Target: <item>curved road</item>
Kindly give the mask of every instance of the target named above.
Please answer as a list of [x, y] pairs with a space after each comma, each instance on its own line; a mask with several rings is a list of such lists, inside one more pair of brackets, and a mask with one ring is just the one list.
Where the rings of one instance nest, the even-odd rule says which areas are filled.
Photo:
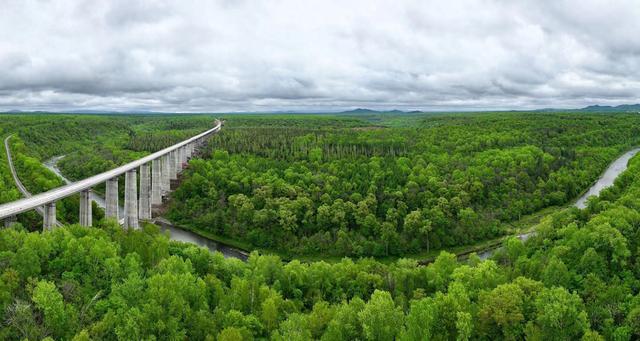
[[[22, 193], [23, 197], [28, 198], [32, 197], [32, 195], [21, 182], [18, 176], [14, 166], [10, 149], [9, 144], [9, 139], [14, 135], [10, 135], [5, 138], [4, 143], [8, 164], [13, 178], [16, 186], [21, 193]], [[41, 207], [37, 207], [35, 210], [42, 216], [44, 215], [44, 209]], [[61, 223], [56, 221], [56, 226], [62, 226]]]
[[[55, 174], [67, 185], [74, 183], [64, 176], [60, 170], [57, 166], [58, 161], [65, 157], [63, 156], [56, 156], [42, 163], [43, 165]], [[91, 191], [90, 194], [91, 200], [95, 202], [98, 206], [106, 211], [106, 202], [105, 198], [94, 191]], [[119, 221], [120, 225], [124, 223], [124, 208], [119, 201], [118, 210], [118, 217], [120, 217]]]
[[91, 188], [108, 180], [121, 175], [131, 170], [135, 170], [141, 166], [192, 143], [198, 143], [212, 134], [217, 133], [221, 128], [222, 122], [217, 119], [215, 127], [184, 141], [124, 165], [108, 171], [68, 185], [56, 188], [47, 192], [40, 193], [27, 198], [0, 205], [0, 219], [7, 217], [13, 216], [61, 199]]
[[[4, 144], [8, 162], [9, 167], [16, 186], [23, 196], [27, 198], [31, 197], [32, 195], [26, 188], [22, 183], [19, 178], [15, 169], [12, 159], [12, 157], [9, 145], [9, 140], [13, 135], [9, 135], [4, 141]], [[43, 213], [42, 208], [38, 208], [38, 210], [41, 214]]]

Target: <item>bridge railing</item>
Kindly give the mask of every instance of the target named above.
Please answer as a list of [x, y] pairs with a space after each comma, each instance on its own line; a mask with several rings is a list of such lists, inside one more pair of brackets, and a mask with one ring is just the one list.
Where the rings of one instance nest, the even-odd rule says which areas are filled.
[[[175, 180], [188, 160], [198, 148], [202, 146], [210, 136], [220, 131], [222, 125], [222, 121], [216, 120], [213, 128], [179, 143], [124, 165], [97, 175], [23, 199], [0, 205], [0, 220], [11, 222], [15, 221], [15, 215], [44, 206], [43, 223], [44, 229], [50, 229], [56, 225], [56, 212], [55, 205], [57, 201], [75, 194], [80, 193], [80, 208], [79, 221], [81, 225], [90, 226], [92, 220], [91, 189], [99, 184], [106, 183], [106, 191], [105, 196], [106, 206], [105, 215], [120, 221], [118, 206], [118, 176], [125, 175], [124, 227], [138, 228], [140, 220], [151, 220], [152, 206], [160, 205], [170, 190], [171, 180]], [[140, 185], [138, 190], [138, 169], [140, 173]]]

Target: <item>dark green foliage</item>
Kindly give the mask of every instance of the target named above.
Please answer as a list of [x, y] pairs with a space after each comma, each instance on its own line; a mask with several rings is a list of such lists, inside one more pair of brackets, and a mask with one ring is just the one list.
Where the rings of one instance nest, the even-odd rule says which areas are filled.
[[[473, 255], [462, 264], [451, 254], [443, 251], [432, 264], [421, 266], [408, 258], [385, 264], [370, 258], [344, 259], [337, 262], [283, 262], [278, 256], [252, 254], [245, 263], [183, 243], [171, 242], [156, 226], [146, 225], [140, 231], [125, 231], [107, 220], [90, 229], [72, 225], [42, 233], [30, 233], [18, 225], [0, 232], [0, 339], [114, 339], [321, 340], [481, 340], [494, 339], [517, 340], [630, 340], [640, 338], [640, 157], [635, 157], [613, 187], [605, 190], [583, 210], [569, 208], [545, 217], [527, 243], [511, 237], [490, 261], [481, 261]], [[325, 232], [320, 237], [341, 247], [355, 249], [353, 226], [376, 227], [383, 236], [372, 248], [388, 251], [408, 243], [398, 226], [421, 234], [439, 248], [438, 224], [429, 200], [418, 200], [421, 206], [412, 206], [401, 181], [415, 169], [413, 155], [402, 158], [385, 155], [328, 157], [318, 141], [308, 161], [295, 158], [271, 160], [244, 152], [227, 154], [214, 145], [213, 161], [193, 160], [189, 177], [176, 196], [195, 218], [221, 222], [218, 228], [261, 231], [253, 226], [255, 217], [273, 222], [273, 228], [259, 232], [263, 238], [274, 235], [291, 244], [299, 230], [305, 233], [321, 226]], [[501, 180], [486, 183], [508, 202], [498, 205], [485, 196], [485, 201], [456, 206], [455, 215], [442, 214], [441, 221], [451, 224], [443, 234], [486, 229], [486, 215], [493, 211], [501, 217], [512, 209], [522, 213], [522, 206], [509, 204], [533, 198], [509, 178], [513, 175], [526, 183], [532, 174], [519, 176], [518, 166], [528, 170], [527, 162], [518, 163], [520, 154], [551, 155], [554, 160], [534, 179], [544, 182], [539, 193], [544, 207], [575, 186], [580, 189], [637, 136], [628, 116], [558, 116], [550, 119], [566, 133], [539, 145], [500, 146], [491, 153], [506, 153]], [[440, 180], [432, 190], [439, 195], [435, 208], [451, 202], [461, 188], [453, 185], [466, 178], [476, 156], [490, 153], [482, 149], [467, 155], [455, 149], [440, 154], [426, 166], [430, 176]], [[362, 194], [348, 186], [331, 164], [343, 159], [367, 160], [365, 170], [377, 161], [394, 191], [383, 186]], [[424, 122], [417, 137], [442, 123], [454, 128], [463, 120], [436, 117]], [[524, 135], [535, 133], [537, 119], [518, 117], [509, 127], [526, 126]], [[369, 210], [360, 222], [349, 216], [349, 210]], [[554, 153], [553, 146], [567, 135], [565, 152]], [[475, 122], [498, 126], [500, 121], [488, 115]], [[416, 196], [429, 191], [416, 175]], [[309, 194], [314, 183], [321, 189], [318, 197]], [[270, 204], [287, 210], [262, 211]], [[432, 148], [445, 148], [446, 136]], [[321, 179], [323, 187], [305, 177]], [[496, 168], [491, 158], [481, 160]], [[361, 181], [375, 179], [376, 171]], [[342, 197], [335, 188], [349, 192]], [[399, 201], [406, 206], [400, 215]], [[362, 184], [352, 179], [354, 189]], [[413, 153], [409, 142], [405, 153]], [[443, 166], [452, 174], [438, 171]], [[266, 179], [271, 190], [263, 189]]]
[[635, 115], [535, 114], [520, 113], [412, 117], [413, 128], [386, 128], [352, 120], [318, 116], [268, 117], [230, 116], [222, 132], [211, 141], [209, 159], [193, 161], [185, 179], [175, 194], [170, 217], [184, 225], [248, 242], [256, 247], [276, 250], [290, 255], [309, 254], [364, 256], [402, 255], [471, 243], [500, 236], [508, 229], [508, 223], [546, 207], [566, 204], [588, 187], [615, 157], [640, 141], [639, 129], [632, 122], [640, 121]]
[[283, 262], [277, 257], [254, 254], [245, 263], [186, 244], [170, 241], [151, 224], [138, 231], [125, 231], [109, 222], [102, 222], [98, 228], [84, 228], [73, 225], [45, 233], [26, 233], [19, 225], [0, 234], [0, 310], [6, 323], [0, 330], [2, 339], [40, 339], [48, 335], [58, 339], [69, 339], [75, 336], [98, 339], [235, 339], [270, 338], [278, 340], [334, 340], [499, 339], [516, 340], [525, 338], [551, 340], [581, 339], [630, 339], [639, 337], [639, 283], [637, 235], [640, 224], [640, 158], [635, 157], [622, 178], [584, 211], [569, 209], [545, 218], [525, 245], [510, 238], [495, 259], [481, 262], [472, 256], [466, 264], [457, 262], [453, 255], [443, 252], [434, 263], [424, 267], [405, 259], [387, 265], [370, 259], [304, 263], [299, 261]]
[[[66, 177], [72, 180], [80, 180], [116, 167], [190, 137], [210, 127], [213, 121], [212, 116], [144, 116], [60, 115], [0, 115], [0, 130], [4, 137], [11, 135], [10, 146], [16, 170], [25, 187], [33, 194], [49, 190], [63, 185], [62, 180], [41, 164], [52, 156], [65, 156], [57, 164]], [[0, 162], [0, 203], [15, 200], [21, 196], [15, 187], [7, 163], [3, 145]], [[69, 223], [78, 221], [79, 199], [77, 195], [57, 202], [58, 221]], [[20, 222], [31, 229], [40, 229], [42, 220], [34, 211], [19, 215]], [[96, 222], [103, 214], [102, 210], [94, 208]], [[104, 193], [104, 186], [100, 185], [93, 189], [99, 193]]]

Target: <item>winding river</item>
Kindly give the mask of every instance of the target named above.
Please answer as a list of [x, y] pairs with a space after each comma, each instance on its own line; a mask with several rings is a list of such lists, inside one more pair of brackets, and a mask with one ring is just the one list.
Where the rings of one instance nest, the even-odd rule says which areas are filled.
[[640, 152], [640, 148], [636, 148], [627, 152], [613, 162], [593, 186], [584, 194], [578, 199], [574, 205], [575, 206], [581, 209], [585, 208], [588, 197], [593, 196], [598, 196], [601, 191], [606, 188], [612, 186], [616, 178], [627, 168], [629, 160], [639, 152]]
[[[168, 231], [171, 240], [173, 240], [190, 243], [209, 249], [211, 252], [216, 251], [220, 252], [226, 257], [238, 258], [245, 261], [249, 256], [246, 252], [201, 236], [190, 231], [185, 230], [175, 226], [169, 221], [163, 218], [156, 218], [153, 222], [159, 226], [163, 232]], [[44, 166], [53, 172], [67, 184], [73, 183], [63, 175], [57, 165], [59, 161], [66, 156], [62, 155], [51, 158], [43, 163]], [[105, 199], [97, 193], [92, 192], [91, 197], [99, 207], [105, 209]], [[124, 210], [123, 206], [119, 206], [119, 216], [124, 217]]]
[[[589, 197], [594, 196], [598, 196], [602, 190], [613, 185], [615, 180], [621, 173], [627, 169], [628, 163], [631, 158], [640, 152], [640, 148], [635, 148], [627, 152], [611, 163], [604, 173], [600, 177], [574, 204], [575, 207], [582, 209], [586, 208], [586, 204]], [[479, 252], [478, 255], [481, 259], [488, 259], [497, 250], [501, 247], [496, 248], [492, 248]], [[525, 241], [534, 233], [533, 231], [517, 235], [519, 239]]]
[[[180, 241], [195, 244], [213, 251], [221, 252], [226, 257], [231, 257], [246, 260], [249, 255], [245, 252], [222, 243], [216, 242], [189, 231], [177, 227], [167, 220], [163, 218], [158, 218], [153, 222], [161, 227], [162, 231], [169, 231], [171, 240]], [[640, 148], [636, 148], [627, 152], [611, 163], [607, 169], [601, 176], [573, 205], [579, 208], [585, 208], [588, 197], [592, 196], [596, 196], [604, 189], [612, 185], [619, 174], [626, 170], [629, 160], [639, 152]], [[64, 177], [56, 164], [65, 156], [54, 157], [44, 162], [44, 166], [52, 171], [67, 183], [67, 184], [72, 182]], [[481, 259], [487, 259], [493, 255], [500, 247], [493, 247], [477, 253]], [[96, 202], [99, 207], [105, 208], [105, 201], [103, 197], [96, 193], [92, 193], [92, 199]], [[517, 235], [519, 239], [525, 241], [535, 232], [529, 232]], [[119, 206], [120, 216], [123, 216], [124, 208]]]

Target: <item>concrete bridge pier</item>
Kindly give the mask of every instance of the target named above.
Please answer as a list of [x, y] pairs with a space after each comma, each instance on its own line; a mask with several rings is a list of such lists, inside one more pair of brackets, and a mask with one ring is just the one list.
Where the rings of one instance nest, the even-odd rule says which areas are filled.
[[178, 148], [179, 162], [178, 172], [181, 173], [184, 167], [185, 159], [185, 147]]
[[165, 194], [169, 192], [170, 188], [170, 168], [169, 164], [170, 164], [169, 154], [167, 154], [162, 157], [162, 172], [161, 176], [162, 190], [163, 194]]
[[[153, 204], [161, 204], [165, 193], [170, 193], [172, 180], [177, 179], [177, 172], [182, 170], [188, 160], [195, 155], [199, 148], [210, 139], [212, 135], [220, 131], [222, 124], [221, 120], [215, 120], [215, 126], [210, 129], [172, 146], [124, 165], [79, 181], [47, 192], [31, 195], [21, 186], [13, 169], [12, 174], [17, 185], [26, 198], [12, 202], [0, 204], [0, 228], [5, 224], [9, 225], [16, 219], [12, 216], [35, 209], [43, 215], [43, 229], [48, 230], [61, 225], [57, 220], [56, 213], [57, 201], [76, 194], [81, 195], [81, 204], [79, 208], [79, 220], [82, 225], [92, 226], [92, 211], [91, 188], [105, 184], [105, 211], [107, 218], [125, 218], [124, 225], [128, 228], [137, 228], [139, 224], [139, 217], [146, 218], [152, 215], [151, 209]], [[120, 177], [125, 175], [125, 213], [120, 212], [118, 204], [119, 199], [118, 190]], [[141, 194], [138, 193], [138, 167], [141, 173]], [[7, 152], [8, 156], [10, 152], [7, 144]]]
[[132, 228], [137, 229], [139, 226], [138, 220], [137, 185], [137, 173], [135, 169], [126, 172], [125, 177], [125, 212], [123, 228]]
[[144, 220], [151, 220], [151, 185], [150, 170], [150, 166], [148, 163], [140, 166], [140, 180], [139, 205], [139, 219]]
[[89, 227], [92, 226], [92, 210], [91, 189], [87, 189], [80, 192], [80, 203], [79, 222], [81, 226]]
[[5, 228], [9, 228], [10, 227], [16, 223], [17, 223], [17, 216], [12, 216], [5, 218], [4, 222], [4, 226]]
[[151, 201], [151, 205], [162, 205], [162, 180], [161, 159], [156, 159], [152, 161], [152, 178]]
[[44, 208], [43, 221], [43, 226], [44, 230], [51, 230], [56, 224], [56, 206], [55, 202], [50, 202], [52, 203], [45, 204]]
[[106, 185], [106, 210], [105, 214], [107, 218], [112, 218], [119, 221], [119, 215], [118, 208], [119, 204], [118, 185], [118, 178], [116, 177], [111, 179], [107, 180]]
[[188, 144], [187, 144], [185, 148], [186, 154], [186, 159], [187, 161], [191, 158], [193, 149], [192, 150], [193, 145], [190, 143]]
[[173, 151], [169, 153], [170, 166], [170, 170], [169, 174], [170, 176], [170, 180], [176, 180], [177, 178], [177, 155], [176, 151]]
[[174, 153], [176, 168], [176, 174], [179, 174], [180, 170], [181, 161], [180, 148], [179, 148], [175, 150], [174, 149]]

